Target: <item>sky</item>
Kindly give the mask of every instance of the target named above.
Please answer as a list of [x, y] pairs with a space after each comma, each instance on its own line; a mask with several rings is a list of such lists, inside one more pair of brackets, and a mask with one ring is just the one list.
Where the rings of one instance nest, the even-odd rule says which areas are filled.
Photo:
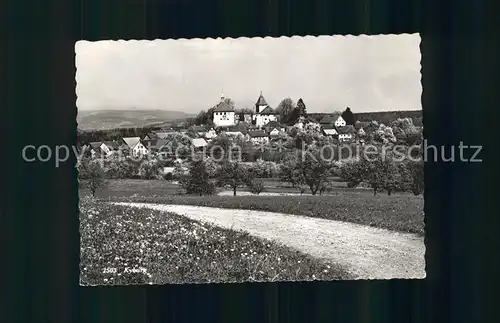
[[295, 102], [302, 98], [309, 112], [324, 112], [343, 111], [348, 105], [354, 113], [364, 112], [408, 110], [421, 110], [420, 37], [417, 33], [404, 35], [291, 37], [270, 38], [206, 39], [138, 41], [80, 41], [75, 44], [76, 58], [77, 104], [78, 110], [127, 109], [157, 109], [195, 113], [210, 108], [219, 102], [222, 94], [234, 100], [236, 108], [253, 107], [261, 92], [270, 106], [275, 108], [283, 98], [290, 98]]

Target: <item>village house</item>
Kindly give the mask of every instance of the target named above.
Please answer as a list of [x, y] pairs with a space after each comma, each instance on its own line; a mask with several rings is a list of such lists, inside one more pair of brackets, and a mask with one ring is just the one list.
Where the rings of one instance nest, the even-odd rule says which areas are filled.
[[210, 129], [204, 134], [204, 138], [207, 140], [211, 140], [217, 136], [217, 135], [216, 131], [212, 128]]
[[267, 133], [265, 131], [261, 130], [254, 130], [252, 131], [248, 131], [248, 132], [246, 136], [246, 140], [250, 141], [254, 144], [264, 144], [269, 142], [269, 137]]
[[126, 144], [130, 150], [131, 154], [134, 156], [143, 156], [147, 154], [148, 150], [142, 142], [141, 143], [140, 137], [125, 137], [127, 138], [123, 138], [123, 140]]
[[363, 128], [361, 128], [363, 127], [359, 128], [358, 133], [357, 131], [358, 136], [362, 137], [366, 135], [366, 134]]
[[[299, 117], [292, 127], [300, 129], [303, 129], [306, 124], [311, 123], [318, 124], [318, 122], [313, 118], [309, 116], [308, 117], [300, 116]], [[288, 131], [291, 130], [290, 128]]]
[[157, 132], [153, 132], [155, 133], [150, 136], [157, 138], [158, 139], [165, 139], [170, 135], [173, 133], [175, 133], [175, 130], [171, 129], [165, 129]]
[[234, 108], [230, 106], [225, 102], [225, 98], [222, 93], [220, 102], [215, 108], [213, 114], [213, 122], [216, 127], [224, 127], [231, 126], [235, 125], [236, 118]]
[[[161, 155], [161, 150], [168, 142], [168, 140], [164, 139], [154, 139], [149, 142], [148, 143], [147, 145], [149, 153], [153, 156], [157, 155]], [[161, 157], [166, 157], [166, 156], [165, 152]]]
[[285, 132], [285, 127], [278, 122], [276, 121], [271, 121], [264, 126], [265, 130], [269, 133], [275, 129], [276, 129], [281, 132]]
[[277, 117], [278, 115], [268, 104], [263, 96], [261, 92], [259, 97], [255, 105], [255, 114], [253, 117], [255, 125], [259, 128], [261, 128], [271, 121], [277, 121]]
[[333, 125], [338, 128], [338, 127], [342, 127], [346, 126], [346, 122], [342, 117], [340, 113], [333, 113], [335, 114], [328, 115], [322, 118], [319, 123], [323, 126], [326, 125]]
[[250, 113], [244, 113], [243, 115], [243, 119], [242, 121], [247, 124], [252, 124], [252, 114]]
[[279, 136], [282, 132], [279, 130], [277, 129], [279, 128], [274, 128], [270, 131], [269, 132], [269, 136], [271, 137], [275, 137]]
[[189, 128], [188, 127], [188, 131], [191, 131], [198, 134], [198, 136], [203, 137], [204, 137], [206, 132], [207, 132], [206, 126], [200, 125], [194, 125]]
[[338, 116], [335, 121], [334, 124], [337, 127], [342, 127], [346, 126], [346, 122], [341, 115], [338, 115]]
[[101, 145], [103, 145], [103, 143], [101, 142], [90, 142], [89, 144], [90, 154], [91, 152], [91, 157], [94, 158], [99, 155], [103, 154], [103, 152], [101, 149]]
[[[173, 178], [173, 175], [175, 171], [175, 167], [163, 167], [162, 172], [163, 175], [165, 179], [170, 180], [174, 179]], [[183, 166], [181, 166], [181, 169], [185, 175], [189, 174], [189, 170], [187, 167]]]
[[247, 132], [248, 130], [248, 126], [244, 123], [240, 123], [238, 124], [233, 126], [221, 128], [220, 131], [231, 137], [236, 137], [240, 135], [244, 136]]
[[124, 141], [122, 140], [115, 140], [111, 141], [103, 141], [101, 145], [100, 146], [101, 151], [104, 152], [105, 156], [110, 156], [121, 149], [126, 145]]
[[334, 125], [332, 124], [325, 124], [323, 125], [322, 126], [322, 130], [323, 134], [327, 136], [331, 136], [333, 137], [338, 135], [338, 133]]
[[353, 140], [356, 133], [356, 131], [354, 127], [350, 125], [346, 125], [348, 126], [339, 127], [338, 130], [338, 137], [339, 141], [344, 142]]
[[195, 138], [191, 140], [195, 151], [200, 151], [204, 149], [208, 144], [206, 140], [202, 138]]

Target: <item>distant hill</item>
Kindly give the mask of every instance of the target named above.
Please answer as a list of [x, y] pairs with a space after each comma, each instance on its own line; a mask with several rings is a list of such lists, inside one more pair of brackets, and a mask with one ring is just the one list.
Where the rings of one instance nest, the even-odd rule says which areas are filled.
[[181, 121], [195, 116], [195, 115], [177, 111], [155, 110], [100, 110], [96, 111], [79, 111], [77, 116], [78, 128], [82, 130], [100, 130], [118, 128], [129, 128], [147, 126], [165, 123], [175, 121]]
[[412, 111], [394, 111], [374, 112], [354, 113], [355, 117], [357, 121], [366, 122], [374, 120], [378, 122], [378, 123], [382, 123], [386, 125], [390, 125], [391, 123], [399, 118], [412, 118], [415, 125], [418, 126], [422, 126], [422, 110], [416, 110]]

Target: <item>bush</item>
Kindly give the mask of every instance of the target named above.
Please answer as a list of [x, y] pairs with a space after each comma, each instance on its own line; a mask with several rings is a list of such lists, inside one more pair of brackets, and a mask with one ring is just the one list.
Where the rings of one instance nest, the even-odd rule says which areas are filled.
[[248, 186], [250, 188], [250, 192], [254, 194], [258, 195], [265, 190], [265, 186], [263, 181], [261, 180], [255, 179], [251, 181], [250, 182]]
[[165, 180], [169, 180], [169, 181], [173, 180], [173, 175], [170, 171], [169, 173], [164, 174], [163, 179]]
[[140, 164], [139, 169], [139, 173], [141, 178], [144, 179], [153, 179], [157, 177], [159, 175], [160, 169], [158, 162], [155, 160], [145, 160]]

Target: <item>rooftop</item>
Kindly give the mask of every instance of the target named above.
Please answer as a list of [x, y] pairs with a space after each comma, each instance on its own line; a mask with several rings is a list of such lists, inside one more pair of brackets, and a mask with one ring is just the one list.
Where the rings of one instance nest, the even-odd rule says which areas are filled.
[[248, 132], [249, 136], [253, 138], [264, 137], [268, 137], [268, 135], [265, 131], [261, 130], [257, 130], [253, 131], [250, 131]]
[[259, 113], [261, 114], [268, 115], [272, 115], [276, 114], [274, 110], [270, 107], [268, 106]]
[[130, 148], [132, 148], [136, 146], [140, 141], [140, 137], [125, 137], [127, 138], [123, 138], [123, 140], [127, 145]]
[[268, 105], [264, 97], [263, 98], [262, 92], [261, 92], [259, 97], [256, 103], [256, 106], [266, 106]]
[[214, 112], [234, 112], [234, 108], [229, 105], [224, 101], [222, 101], [215, 107]]

